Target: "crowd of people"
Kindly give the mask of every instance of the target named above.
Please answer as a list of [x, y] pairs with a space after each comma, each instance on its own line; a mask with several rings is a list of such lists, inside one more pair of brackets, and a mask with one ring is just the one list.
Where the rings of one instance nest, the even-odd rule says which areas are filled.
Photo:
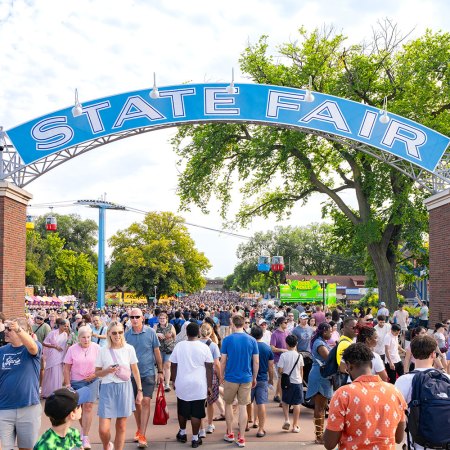
[[[35, 309], [25, 318], [7, 318], [0, 312], [0, 331], [5, 337], [0, 351], [0, 440], [3, 450], [11, 450], [16, 444], [20, 449], [91, 448], [90, 437], [96, 402], [99, 421], [98, 434], [105, 450], [123, 450], [128, 417], [134, 415], [136, 433], [134, 439], [139, 449], [148, 447], [148, 426], [151, 413], [151, 400], [158, 389], [176, 393], [179, 430], [174, 439], [182, 443], [188, 440], [187, 421], [191, 422], [191, 446], [196, 449], [207, 435], [215, 432], [218, 419], [225, 421], [224, 440], [244, 448], [251, 423], [259, 439], [266, 436], [266, 405], [272, 401], [280, 405], [280, 429], [300, 435], [300, 414], [302, 405], [313, 408], [315, 442], [329, 449], [342, 448], [350, 441], [358, 448], [391, 448], [404, 440], [405, 416], [417, 391], [414, 387], [419, 376], [424, 384], [430, 371], [442, 374], [440, 392], [449, 393], [438, 414], [449, 413], [450, 383], [449, 320], [436, 324], [434, 331], [429, 329], [421, 306], [421, 323], [411, 328], [411, 319], [402, 304], [391, 315], [382, 302], [377, 310], [362, 310], [357, 313], [338, 307], [331, 310], [309, 305], [278, 305], [240, 298], [236, 293], [207, 293], [192, 295], [165, 307], [108, 307], [99, 311], [94, 307], [51, 310]], [[450, 438], [443, 423], [438, 421], [441, 427], [440, 435], [429, 438], [421, 431], [409, 432], [409, 448], [429, 448]], [[53, 427], [39, 438], [42, 402]], [[70, 426], [72, 422], [80, 419], [80, 431]], [[238, 418], [238, 429], [233, 428], [235, 414]]]

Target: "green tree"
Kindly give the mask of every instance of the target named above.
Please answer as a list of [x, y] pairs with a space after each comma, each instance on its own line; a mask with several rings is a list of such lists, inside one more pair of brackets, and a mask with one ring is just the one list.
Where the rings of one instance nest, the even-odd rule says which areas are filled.
[[[97, 265], [97, 255], [95, 251], [95, 247], [97, 243], [97, 232], [98, 228], [96, 222], [90, 219], [83, 219], [77, 214], [62, 215], [53, 213], [51, 214], [57, 218], [57, 229], [56, 233], [64, 240], [64, 248], [68, 250], [72, 250], [78, 253], [85, 253], [93, 263]], [[47, 216], [38, 216], [35, 220], [35, 229], [43, 238], [49, 233], [45, 227], [45, 221]]]
[[196, 249], [182, 218], [169, 212], [149, 212], [141, 223], [134, 223], [125, 230], [120, 231], [110, 238], [109, 243], [112, 248], [111, 262], [107, 275], [108, 284], [120, 285], [144, 295], [152, 296], [156, 285], [158, 294], [173, 295], [180, 291], [191, 292], [201, 289], [205, 284], [204, 275], [211, 266], [205, 255]]
[[[235, 219], [243, 226], [255, 216], [284, 218], [297, 204], [305, 204], [314, 192], [325, 194], [329, 197], [322, 209], [324, 215], [332, 218], [343, 248], [353, 245], [366, 247], [380, 290], [380, 297], [393, 309], [396, 303], [396, 270], [399, 246], [406, 241], [410, 248], [420, 245], [427, 222], [427, 217], [422, 201], [426, 194], [415, 187], [413, 181], [395, 169], [348, 145], [327, 140], [321, 137], [292, 130], [237, 123], [226, 124], [189, 125], [180, 128], [172, 142], [184, 166], [177, 189], [184, 209], [193, 203], [206, 212], [212, 195], [222, 202], [221, 215], [225, 217], [232, 199], [233, 185], [237, 180], [244, 200]], [[303, 88], [311, 76], [314, 91], [340, 96], [381, 108], [384, 97], [388, 98], [389, 110], [422, 123], [445, 134], [450, 134], [450, 66], [447, 61], [450, 50], [450, 34], [426, 32], [422, 37], [405, 44], [395, 25], [387, 21], [374, 31], [372, 39], [356, 45], [346, 44], [345, 36], [326, 29], [308, 32], [301, 27], [298, 40], [279, 46], [277, 55], [270, 54], [266, 35], [245, 50], [240, 59], [241, 71], [254, 82]], [[351, 193], [358, 203], [355, 209], [347, 200], [351, 195], [342, 196], [343, 191]]]
[[303, 227], [285, 227], [277, 226], [273, 231], [256, 233], [249, 242], [241, 244], [238, 248], [237, 253], [240, 263], [236, 266], [232, 277], [229, 281], [230, 286], [244, 290], [257, 290], [264, 293], [270, 286], [279, 283], [280, 278], [272, 273], [264, 274], [257, 271], [257, 257], [265, 252], [271, 255], [279, 254], [283, 256], [287, 272], [312, 275], [343, 275], [364, 273], [364, 265], [365, 251], [347, 253], [340, 247], [336, 247], [332, 225], [322, 223], [320, 224], [313, 224]]

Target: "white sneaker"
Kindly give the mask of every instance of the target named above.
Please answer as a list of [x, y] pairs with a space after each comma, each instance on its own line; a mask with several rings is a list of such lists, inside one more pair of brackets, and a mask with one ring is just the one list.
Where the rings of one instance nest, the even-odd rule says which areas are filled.
[[206, 434], [205, 429], [201, 429], [200, 431], [199, 429], [198, 437], [201, 438], [206, 438]]
[[206, 433], [208, 434], [212, 434], [215, 430], [215, 425], [211, 424], [212, 425], [208, 425], [206, 429]]

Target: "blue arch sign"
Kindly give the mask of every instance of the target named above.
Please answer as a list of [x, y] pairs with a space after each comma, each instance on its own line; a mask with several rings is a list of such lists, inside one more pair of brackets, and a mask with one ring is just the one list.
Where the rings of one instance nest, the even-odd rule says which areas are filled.
[[103, 98], [84, 103], [81, 116], [73, 117], [71, 107], [38, 118], [7, 131], [8, 136], [25, 163], [30, 164], [52, 154], [98, 138], [140, 128], [152, 129], [191, 123], [218, 122], [251, 122], [261, 124], [293, 127], [302, 130], [314, 130], [343, 137], [366, 144], [397, 156], [433, 173], [450, 142], [449, 138], [437, 132], [405, 118], [389, 113], [389, 119], [384, 124], [379, 120], [380, 110], [370, 106], [341, 98], [314, 92], [314, 101], [305, 101], [306, 90], [277, 86], [253, 84], [236, 84], [230, 94], [226, 84], [194, 84], [163, 87], [159, 88], [159, 98], [151, 98], [147, 89]]

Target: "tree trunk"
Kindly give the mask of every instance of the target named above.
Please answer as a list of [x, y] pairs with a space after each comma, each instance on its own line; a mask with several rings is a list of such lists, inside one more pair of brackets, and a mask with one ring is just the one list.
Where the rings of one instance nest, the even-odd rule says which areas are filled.
[[378, 280], [379, 298], [379, 302], [385, 302], [390, 313], [394, 312], [397, 308], [398, 302], [397, 298], [395, 264], [395, 258], [390, 260], [384, 247], [381, 243], [373, 243], [367, 245], [367, 248], [374, 265], [374, 269]]

